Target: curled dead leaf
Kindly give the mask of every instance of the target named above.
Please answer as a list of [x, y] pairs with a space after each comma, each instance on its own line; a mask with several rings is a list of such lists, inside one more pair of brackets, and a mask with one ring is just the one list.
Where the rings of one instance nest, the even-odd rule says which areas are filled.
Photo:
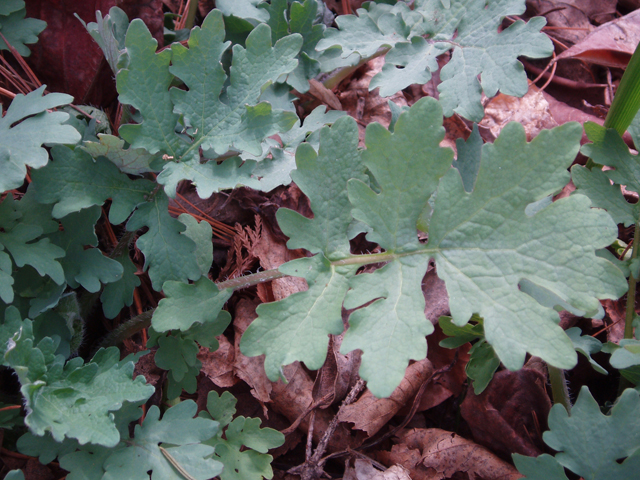
[[438, 480], [447, 479], [460, 472], [469, 474], [470, 479], [477, 475], [482, 478], [496, 480], [515, 480], [523, 476], [511, 465], [481, 446], [454, 433], [439, 429], [433, 428], [405, 430], [399, 437], [399, 443], [393, 446], [391, 452], [380, 452], [378, 457], [388, 464], [400, 464], [409, 470], [412, 480]]

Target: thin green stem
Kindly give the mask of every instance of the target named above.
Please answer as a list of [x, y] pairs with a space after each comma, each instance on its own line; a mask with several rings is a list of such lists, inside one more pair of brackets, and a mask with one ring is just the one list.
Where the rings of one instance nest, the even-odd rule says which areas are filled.
[[[624, 338], [627, 339], [633, 338], [633, 321], [635, 317], [635, 299], [637, 279], [634, 277], [633, 272], [629, 275], [629, 288], [627, 296], [625, 323]], [[631, 259], [632, 263], [638, 256], [638, 247], [640, 243], [640, 221], [635, 225]]]
[[[104, 348], [120, 344], [125, 339], [151, 325], [151, 319], [155, 309], [151, 309], [126, 321], [106, 336], [99, 346]], [[220, 290], [229, 289], [236, 290], [246, 288], [287, 276], [277, 269], [271, 269], [240, 277], [227, 280], [216, 284]], [[343, 259], [331, 262], [332, 266], [359, 265], [364, 265], [377, 263], [388, 262], [403, 257], [419, 254], [432, 254], [432, 250], [422, 249], [417, 251], [402, 253], [386, 253], [362, 255], [356, 255]]]
[[186, 29], [190, 29], [193, 27], [198, 6], [199, 2], [198, 0], [191, 0], [189, 3], [189, 8], [184, 25]]
[[552, 394], [554, 404], [562, 404], [569, 414], [571, 411], [571, 402], [570, 398], [564, 373], [564, 370], [558, 368], [547, 364], [548, 371]]

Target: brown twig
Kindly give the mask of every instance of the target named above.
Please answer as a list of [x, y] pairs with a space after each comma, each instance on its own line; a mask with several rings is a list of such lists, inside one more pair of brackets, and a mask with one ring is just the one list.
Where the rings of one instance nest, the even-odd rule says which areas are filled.
[[323, 467], [329, 457], [322, 457], [333, 434], [339, 423], [339, 415], [343, 408], [353, 403], [358, 395], [365, 388], [365, 382], [361, 379], [359, 379], [349, 393], [342, 403], [338, 412], [333, 418], [323, 436], [317, 446], [313, 455], [308, 455], [306, 460], [303, 464], [289, 470], [288, 473], [301, 476], [301, 480], [314, 480], [319, 478], [324, 472]]

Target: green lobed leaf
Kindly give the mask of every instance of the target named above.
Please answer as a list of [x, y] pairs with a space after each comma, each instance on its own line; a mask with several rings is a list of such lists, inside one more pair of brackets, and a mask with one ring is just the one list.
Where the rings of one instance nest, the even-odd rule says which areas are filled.
[[263, 0], [218, 0], [215, 7], [220, 10], [225, 16], [231, 16], [231, 15], [256, 22], [265, 22], [269, 20], [269, 14], [263, 9], [257, 7], [265, 1]]
[[[106, 446], [114, 446], [120, 441], [120, 434], [114, 425], [112, 412], [120, 409], [124, 402], [142, 402], [149, 398], [154, 389], [145, 383], [144, 376], [132, 381], [134, 363], [127, 359], [120, 361], [119, 351], [116, 347], [99, 351], [86, 366], [79, 356], [64, 364], [64, 358], [54, 353], [57, 346], [50, 338], [46, 337], [34, 346], [34, 339], [30, 320], [25, 320], [14, 335], [4, 355], [4, 364], [14, 369], [19, 378], [27, 412], [25, 423], [35, 435], [43, 436], [48, 430], [56, 441], [60, 442], [67, 438], [76, 438], [81, 445], [88, 442]], [[16, 310], [7, 320], [15, 324]]]
[[38, 35], [46, 28], [47, 24], [42, 20], [31, 18], [26, 18], [26, 13], [25, 2], [21, 0], [5, 0], [0, 13], [0, 32], [7, 40], [0, 38], [0, 50], [9, 50], [7, 43], [17, 51], [21, 56], [27, 57], [31, 54], [30, 49], [24, 44], [35, 44], [38, 40]]
[[[268, 136], [291, 128], [297, 119], [294, 113], [275, 110], [267, 102], [258, 103], [263, 88], [295, 68], [297, 63], [295, 59], [302, 43], [300, 35], [290, 35], [281, 39], [272, 47], [270, 28], [263, 23], [251, 31], [246, 40], [246, 50], [239, 45], [234, 45], [229, 85], [221, 98], [222, 87], [227, 79], [220, 63], [221, 56], [228, 47], [229, 41], [223, 44], [224, 32], [222, 16], [219, 11], [214, 10], [206, 18], [201, 29], [196, 27], [192, 32], [188, 49], [178, 44], [172, 45], [173, 61], [170, 71], [185, 82], [189, 91], [172, 89], [171, 97], [175, 105], [175, 110], [186, 118], [190, 127], [187, 131], [195, 140], [187, 152], [197, 153], [198, 144], [208, 152], [220, 155], [231, 149], [257, 154], [261, 151], [260, 143]], [[196, 184], [200, 197], [207, 198], [214, 191], [224, 187], [216, 185], [216, 162], [201, 164], [199, 159], [186, 156], [181, 163], [169, 163], [158, 180], [173, 192], [178, 179], [189, 179]], [[234, 188], [237, 183], [228, 184], [225, 188]], [[243, 182], [252, 182], [248, 174]]]
[[599, 125], [592, 122], [586, 122], [584, 128], [588, 137], [593, 143], [584, 145], [581, 151], [595, 162], [602, 165], [606, 165], [614, 168], [603, 173], [616, 184], [625, 185], [627, 189], [636, 192], [640, 192], [640, 163], [637, 159], [638, 155], [631, 154], [628, 148], [618, 133], [613, 129], [606, 129]]
[[499, 90], [505, 95], [523, 96], [528, 90], [528, 84], [523, 65], [516, 59], [521, 56], [532, 58], [544, 58], [550, 56], [553, 51], [552, 41], [540, 31], [547, 21], [541, 17], [534, 17], [526, 23], [519, 20], [500, 32], [497, 31], [506, 15], [518, 15], [524, 12], [524, 1], [520, 0], [497, 2], [488, 2], [486, 8], [483, 3], [471, 0], [462, 0], [458, 3], [453, 0], [451, 10], [459, 6], [465, 8], [465, 17], [459, 24], [455, 41], [459, 46], [454, 48], [451, 60], [442, 70], [440, 77], [442, 81], [438, 88], [445, 115], [449, 116], [455, 113], [474, 121], [480, 121], [485, 114], [480, 102], [482, 92], [489, 97], [495, 96]]
[[196, 252], [195, 250], [196, 259], [202, 275], [206, 276], [211, 268], [213, 260], [212, 227], [208, 222], [204, 221], [198, 222], [192, 215], [186, 214], [181, 214], [177, 219], [187, 227], [184, 234], [193, 240], [196, 245]]
[[196, 357], [199, 350], [195, 342], [187, 340], [178, 336], [163, 336], [158, 339], [159, 347], [155, 355], [155, 361], [157, 366], [166, 370], [170, 370], [173, 377], [177, 382], [181, 382], [190, 367], [194, 367], [198, 361]]
[[581, 335], [581, 330], [577, 327], [573, 327], [564, 331], [568, 335], [572, 342], [576, 351], [584, 355], [595, 370], [599, 373], [606, 375], [608, 374], [607, 370], [597, 363], [590, 355], [600, 352], [602, 348], [602, 343], [594, 337], [587, 335]]
[[124, 148], [125, 141], [113, 135], [99, 134], [99, 143], [87, 141], [80, 147], [95, 159], [101, 156], [105, 157], [115, 165], [116, 165], [121, 172], [133, 175], [140, 175], [147, 172], [153, 172], [156, 170], [151, 167], [151, 163], [161, 157], [157, 154], [153, 155], [148, 153], [145, 149]]
[[24, 473], [20, 470], [10, 470], [5, 477], [5, 480], [25, 480]]
[[[254, 188], [267, 192], [272, 190], [280, 185], [288, 185], [291, 181], [291, 173], [296, 167], [296, 149], [303, 142], [309, 144], [317, 151], [319, 147], [319, 135], [322, 127], [333, 124], [339, 118], [345, 115], [345, 112], [333, 110], [326, 112], [326, 106], [322, 105], [315, 108], [304, 120], [303, 124], [298, 120], [292, 129], [279, 135], [283, 145], [274, 144], [271, 138], [263, 143], [264, 156], [267, 157], [267, 153], [271, 153], [271, 158], [263, 158], [259, 160], [252, 173], [253, 177], [258, 179], [258, 184]], [[244, 156], [246, 165], [252, 161], [249, 156]]]
[[137, 267], [130, 259], [128, 252], [125, 252], [121, 255], [112, 259], [121, 265], [123, 270], [122, 275], [119, 280], [106, 284], [103, 289], [100, 299], [102, 304], [103, 311], [106, 317], [111, 319], [116, 317], [120, 311], [125, 306], [130, 306], [133, 302], [133, 296], [135, 288], [139, 286], [141, 282], [137, 275], [134, 274], [137, 272]]
[[[64, 274], [63, 269], [58, 259], [64, 256], [65, 252], [59, 247], [51, 243], [48, 238], [42, 238], [33, 243], [33, 241], [39, 238], [42, 233], [42, 228], [23, 224], [19, 224], [9, 231], [0, 232], [0, 246], [7, 250], [11, 256], [16, 266], [21, 267], [25, 265], [31, 265], [42, 276], [48, 275], [53, 281], [59, 285], [64, 282]], [[10, 270], [6, 255], [3, 260], [5, 273], [10, 274]]]
[[68, 480], [105, 480], [109, 478], [126, 478], [132, 480], [148, 480], [150, 470], [153, 478], [166, 480], [185, 480], [184, 476], [176, 469], [159, 448], [163, 446], [166, 451], [189, 475], [198, 480], [206, 480], [222, 472], [222, 464], [213, 458], [213, 448], [200, 442], [215, 436], [218, 430], [218, 423], [209, 419], [201, 418], [193, 418], [197, 409], [195, 402], [187, 400], [167, 410], [161, 420], [159, 407], [153, 405], [148, 411], [142, 425], [136, 425], [133, 437], [121, 441], [116, 447], [108, 449], [88, 445], [76, 452], [68, 454], [59, 459], [61, 467], [69, 471]]
[[144, 119], [142, 123], [137, 125], [127, 124], [119, 127], [119, 133], [134, 149], [142, 148], [153, 154], [161, 152], [173, 157], [179, 157], [178, 152], [183, 146], [182, 141], [175, 132], [179, 117], [173, 110], [169, 90], [173, 77], [169, 71], [172, 54], [170, 49], [166, 49], [156, 54], [157, 43], [142, 20], [134, 19], [130, 24], [125, 37], [125, 48], [129, 61], [127, 66], [118, 71], [116, 78], [119, 100], [122, 104], [131, 105], [139, 111]]
[[528, 205], [560, 190], [568, 179], [566, 170], [577, 154], [581, 132], [579, 124], [567, 124], [549, 131], [544, 131], [530, 143], [526, 143], [524, 131], [519, 124], [512, 123], [507, 125], [493, 145], [485, 145], [475, 187], [472, 193], [466, 193], [459, 175], [452, 169], [439, 184], [427, 248], [434, 248], [439, 277], [445, 280], [454, 321], [458, 326], [466, 323], [474, 311], [483, 317], [486, 338], [508, 369], [521, 368], [526, 352], [539, 356], [549, 363], [560, 368], [573, 368], [577, 357], [570, 341], [557, 324], [558, 318], [556, 311], [538, 304], [533, 298], [517, 289], [523, 279], [548, 290], [573, 307], [594, 316], [599, 309], [599, 298], [618, 298], [627, 288], [619, 268], [594, 254], [596, 250], [610, 244], [617, 235], [617, 229], [605, 212], [591, 208], [587, 197], [577, 195], [559, 200], [529, 216], [525, 213]]
[[621, 191], [620, 185], [612, 184], [606, 173], [599, 169], [595, 168], [591, 170], [581, 166], [576, 165], [571, 168], [572, 180], [576, 187], [576, 192], [585, 195], [590, 198], [594, 207], [606, 209], [617, 224], [623, 224], [627, 227], [636, 223], [636, 219], [637, 213], [635, 208], [629, 203], [625, 199]]
[[548, 421], [550, 431], [545, 432], [543, 436], [545, 443], [558, 452], [555, 457], [560, 464], [587, 480], [619, 480], [633, 478], [640, 467], [640, 400], [638, 392], [632, 389], [626, 389], [622, 394], [608, 415], [602, 414], [598, 405], [591, 395], [587, 387], [583, 386], [569, 416], [562, 405], [553, 405]]
[[232, 294], [232, 290], [226, 289], [220, 291], [215, 283], [204, 276], [192, 284], [175, 281], [169, 281], [162, 286], [166, 297], [160, 301], [152, 319], [153, 328], [158, 332], [164, 332], [170, 330], [188, 331], [195, 323], [203, 324], [215, 321], [226, 302]]
[[348, 279], [355, 274], [357, 266], [335, 267], [326, 260], [349, 256], [348, 226], [351, 222], [350, 207], [344, 186], [349, 178], [366, 178], [357, 148], [358, 132], [356, 122], [351, 117], [341, 117], [330, 127], [323, 127], [320, 133], [319, 154], [310, 145], [301, 145], [296, 152], [297, 169], [291, 177], [309, 198], [314, 212], [314, 219], [309, 219], [291, 210], [281, 209], [277, 212], [278, 222], [284, 233], [290, 237], [288, 248], [306, 248], [313, 253], [321, 253], [314, 257], [295, 260], [279, 267], [281, 272], [306, 279], [309, 289], [292, 295], [278, 302], [257, 306], [258, 318], [251, 324], [242, 337], [241, 348], [245, 355], [253, 356], [266, 354], [265, 367], [268, 376], [275, 380], [280, 376], [281, 366], [297, 360], [304, 361], [309, 368], [316, 369], [323, 365], [326, 356], [329, 334], [340, 334], [343, 329], [341, 304], [348, 287]]
[[146, 226], [149, 230], [139, 237], [136, 243], [145, 256], [144, 270], [148, 270], [154, 289], [160, 291], [164, 283], [170, 280], [185, 282], [199, 279], [202, 275], [196, 254], [196, 245], [194, 241], [183, 233], [186, 229], [185, 225], [169, 215], [168, 210], [169, 199], [163, 191], [157, 191], [151, 200], [139, 206], [127, 223], [127, 230], [134, 231]]
[[247, 418], [240, 416], [231, 420], [235, 411], [236, 399], [228, 392], [224, 392], [221, 397], [214, 391], [210, 391], [207, 398], [207, 410], [215, 420], [219, 421], [222, 427], [226, 427], [224, 431], [224, 439], [222, 430], [212, 439], [205, 443], [215, 447], [215, 456], [221, 460], [225, 467], [220, 477], [223, 480], [259, 480], [263, 477], [269, 479], [273, 478], [273, 472], [270, 465], [272, 457], [267, 454], [268, 450], [281, 446], [284, 442], [284, 436], [278, 431], [268, 428], [260, 428], [261, 420], [257, 418]]
[[85, 248], [98, 246], [98, 239], [95, 233], [95, 225], [101, 214], [101, 209], [97, 205], [67, 215], [60, 220], [64, 229], [50, 235], [52, 242], [64, 250], [65, 255], [60, 261], [65, 273], [66, 283], [74, 289], [81, 285], [89, 292], [98, 292], [103, 284], [115, 282], [122, 278], [123, 268], [120, 263], [108, 257], [104, 256], [98, 248]]
[[39, 203], [53, 204], [53, 217], [59, 218], [95, 205], [103, 205], [108, 198], [112, 199], [109, 215], [110, 223], [117, 224], [123, 223], [136, 207], [144, 202], [153, 190], [154, 184], [146, 179], [131, 180], [113, 164], [104, 158], [98, 158], [95, 162], [90, 155], [80, 149], [72, 150], [66, 147], [53, 147], [52, 152], [53, 161], [47, 167], [32, 172], [34, 194]]
[[24, 181], [27, 165], [36, 169], [46, 165], [48, 161], [48, 152], [42, 147], [42, 143], [53, 144], [75, 144], [81, 139], [80, 135], [73, 127], [63, 124], [70, 116], [64, 112], [48, 112], [48, 110], [73, 102], [73, 97], [64, 94], [54, 93], [43, 96], [45, 85], [26, 95], [19, 94], [14, 98], [5, 114], [0, 120], [0, 167], [3, 173], [0, 179], [0, 191], [6, 191], [20, 187]]
[[471, 0], [453, 0], [444, 8], [441, 0], [423, 0], [415, 3], [413, 10], [402, 1], [393, 6], [370, 3], [368, 9], [358, 9], [358, 16], [346, 15], [335, 19], [340, 30], [328, 29], [323, 39], [318, 42], [317, 50], [325, 50], [337, 46], [341, 47], [343, 59], [357, 52], [361, 58], [368, 58], [390, 49], [386, 56], [386, 63], [381, 72], [374, 77], [369, 86], [370, 90], [380, 87], [380, 96], [389, 96], [413, 84], [425, 84], [438, 68], [437, 57], [453, 48], [452, 58], [442, 70], [440, 77], [442, 81], [438, 88], [445, 115], [450, 116], [455, 112], [473, 121], [480, 121], [484, 115], [480, 101], [482, 92], [491, 97], [499, 91], [508, 95], [522, 96], [527, 92], [528, 84], [524, 69], [516, 57], [540, 58], [550, 56], [553, 49], [551, 41], [540, 31], [546, 20], [536, 17], [526, 23], [518, 21], [499, 32], [504, 16], [522, 14], [526, 8], [524, 0], [481, 1]]
[[543, 454], [537, 457], [528, 457], [518, 454], [512, 454], [513, 460], [519, 472], [525, 475], [524, 480], [568, 480], [563, 467], [556, 460], [553, 456], [547, 454]]

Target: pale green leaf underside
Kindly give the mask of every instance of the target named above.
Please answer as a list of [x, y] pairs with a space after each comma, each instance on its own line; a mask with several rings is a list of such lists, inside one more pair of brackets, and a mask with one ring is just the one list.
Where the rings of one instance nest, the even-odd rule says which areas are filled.
[[260, 305], [257, 310], [258, 316], [243, 335], [241, 345], [242, 351], [248, 355], [266, 354], [265, 368], [269, 378], [276, 379], [280, 376], [281, 366], [297, 360], [304, 361], [310, 368], [319, 369], [325, 361], [328, 343], [328, 334], [339, 334], [343, 328], [341, 309], [342, 300], [348, 288], [348, 280], [358, 270], [356, 266], [338, 267], [330, 265], [327, 259], [342, 258], [349, 254], [348, 227], [352, 220], [345, 184], [349, 178], [366, 179], [358, 149], [358, 129], [355, 121], [350, 116], [337, 119], [331, 128], [325, 127], [320, 130], [320, 146], [318, 154], [310, 145], [302, 145], [296, 152], [297, 169], [291, 176], [309, 197], [315, 216], [312, 220], [290, 210], [280, 209], [277, 214], [280, 226], [290, 239], [287, 245], [291, 248], [305, 248], [318, 255], [293, 261], [280, 267], [281, 272], [305, 278], [309, 287], [307, 291], [296, 293], [279, 302]]
[[[370, 304], [352, 313], [341, 351], [363, 350], [361, 374], [375, 395], [389, 395], [398, 384], [410, 359], [423, 359], [426, 353], [425, 337], [433, 328], [425, 317], [421, 282], [430, 257], [435, 258], [439, 275], [446, 281], [454, 324], [463, 326], [475, 312], [484, 318], [485, 337], [505, 365], [512, 370], [520, 368], [528, 352], [564, 369], [574, 367], [577, 357], [571, 341], [558, 325], [558, 314], [519, 289], [521, 281], [543, 288], [571, 307], [595, 316], [601, 298], [618, 298], [627, 289], [624, 277], [612, 263], [596, 256], [595, 251], [609, 245], [618, 231], [606, 212], [592, 208], [586, 196], [578, 195], [540, 206], [534, 214], [526, 207], [559, 191], [569, 179], [567, 170], [579, 148], [580, 126], [574, 123], [543, 132], [529, 144], [520, 124], [508, 124], [493, 145], [484, 145], [472, 193], [465, 191], [458, 169], [451, 169], [452, 151], [438, 147], [443, 134], [441, 107], [432, 99], [423, 99], [399, 117], [393, 135], [378, 125], [368, 126], [363, 161], [375, 177], [380, 193], [376, 193], [359, 180], [349, 180], [348, 189], [352, 216], [363, 224], [369, 238], [394, 256], [385, 268], [348, 279], [348, 294], [337, 275], [339, 265], [356, 266], [358, 258], [322, 239], [325, 232], [348, 232], [347, 218], [333, 224], [322, 219], [340, 217], [339, 213], [328, 215], [330, 208], [346, 209], [330, 202], [344, 202], [332, 190], [338, 179], [318, 174], [312, 151], [301, 149], [297, 173], [303, 190], [311, 199], [315, 215], [311, 220], [283, 210], [277, 215], [293, 246], [320, 252], [333, 260], [301, 259], [281, 267], [282, 271], [307, 278], [309, 289], [276, 303], [259, 306], [259, 317], [244, 334], [242, 349], [247, 355], [267, 354], [266, 367], [271, 378], [276, 377], [282, 364], [300, 359], [313, 369], [322, 363], [327, 334], [339, 328], [337, 311], [318, 328], [311, 312], [324, 302], [340, 302], [339, 296], [346, 292], [345, 309]], [[416, 223], [436, 188], [434, 210], [429, 227], [429, 244], [418, 242]], [[342, 148], [329, 137], [320, 140], [319, 164], [325, 144], [335, 162], [354, 153], [346, 136]], [[305, 185], [306, 174], [315, 181]], [[334, 298], [323, 297], [328, 290]], [[315, 228], [316, 218], [323, 227]]]
[[249, 357], [265, 354], [265, 370], [270, 379], [275, 380], [281, 376], [281, 365], [286, 365], [298, 360], [303, 361], [310, 369], [319, 369], [325, 361], [329, 334], [340, 334], [343, 329], [341, 306], [342, 300], [348, 289], [348, 279], [355, 274], [357, 267], [332, 267], [321, 253], [314, 257], [295, 260], [280, 267], [280, 271], [295, 276], [304, 277], [309, 285], [309, 290], [295, 293], [278, 302], [262, 304], [256, 310], [258, 317], [244, 333], [241, 343], [242, 352]]
[[580, 126], [574, 123], [543, 132], [527, 145], [524, 130], [518, 123], [508, 124], [493, 145], [485, 144], [474, 192], [466, 193], [458, 173], [452, 170], [444, 177], [439, 186], [429, 232], [430, 236], [428, 247], [438, 250], [435, 256], [439, 276], [445, 280], [454, 322], [459, 325], [466, 323], [474, 312], [485, 318], [485, 336], [504, 364], [511, 369], [521, 368], [527, 351], [560, 368], [573, 368], [576, 358], [572, 344], [557, 324], [558, 316], [554, 310], [542, 306], [518, 289], [518, 283], [525, 279], [552, 292], [573, 307], [594, 315], [598, 310], [598, 298], [618, 298], [625, 290], [624, 278], [613, 264], [595, 256], [595, 250], [607, 246], [616, 238], [617, 228], [603, 211], [591, 209], [587, 197], [577, 195], [556, 201], [532, 216], [525, 215], [527, 205], [556, 192], [567, 182], [567, 169], [576, 155], [581, 134]]

